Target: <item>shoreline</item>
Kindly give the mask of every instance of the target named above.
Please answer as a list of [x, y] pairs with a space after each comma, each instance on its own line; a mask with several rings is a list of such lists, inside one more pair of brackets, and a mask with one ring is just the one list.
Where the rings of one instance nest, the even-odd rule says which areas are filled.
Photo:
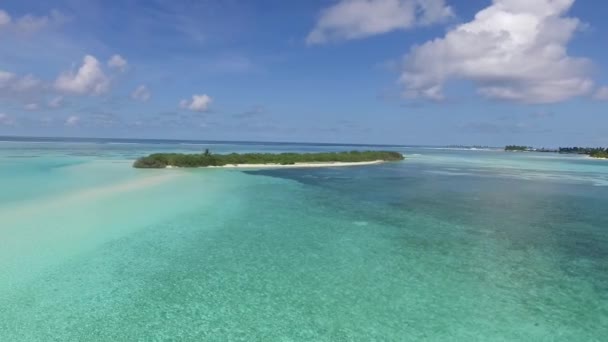
[[202, 153], [155, 153], [136, 159], [133, 164], [133, 168], [154, 168], [158, 169], [172, 167], [194, 168], [199, 167], [252, 168], [301, 168], [366, 165], [374, 164], [386, 161], [404, 160], [404, 155], [396, 151], [351, 151], [304, 153], [289, 152], [277, 153], [243, 153], [213, 154], [207, 149]]
[[[220, 166], [210, 166], [196, 167], [199, 168], [224, 169], [244, 169], [248, 168], [252, 169], [261, 168], [309, 168], [332, 167], [339, 167], [356, 166], [373, 165], [388, 162], [383, 160], [374, 160], [376, 161], [352, 162], [326, 162], [306, 163], [284, 164], [231, 164]], [[169, 165], [164, 168], [182, 168], [178, 167]]]

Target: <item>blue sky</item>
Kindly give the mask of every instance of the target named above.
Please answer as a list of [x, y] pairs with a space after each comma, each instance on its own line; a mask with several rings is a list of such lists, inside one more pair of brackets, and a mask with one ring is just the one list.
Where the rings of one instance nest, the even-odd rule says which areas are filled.
[[14, 1], [0, 2], [0, 135], [112, 137], [418, 144], [465, 144], [500, 145], [512, 143], [540, 146], [577, 145], [608, 145], [608, 91], [607, 6], [584, 0], [324, 0], [298, 1], [264, 0], [189, 1], [149, 0], [105, 1], [100, 0]]

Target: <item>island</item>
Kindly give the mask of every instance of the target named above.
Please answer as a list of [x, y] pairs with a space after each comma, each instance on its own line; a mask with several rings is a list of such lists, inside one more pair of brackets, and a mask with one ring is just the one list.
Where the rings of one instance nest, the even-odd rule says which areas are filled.
[[565, 154], [575, 154], [586, 155], [593, 158], [602, 159], [608, 159], [608, 148], [596, 147], [560, 147], [557, 149], [537, 148], [517, 145], [507, 145], [504, 150], [510, 152], [543, 152]]
[[508, 145], [505, 147], [505, 151], [513, 151], [518, 152], [531, 151], [534, 149], [532, 148], [527, 146], [513, 145]]
[[590, 153], [589, 156], [593, 158], [602, 159], [608, 159], [608, 147], [607, 149], [602, 151], [602, 150], [595, 151]]
[[197, 167], [310, 167], [335, 166], [364, 165], [403, 160], [404, 156], [400, 152], [388, 151], [359, 151], [337, 152], [305, 153], [250, 153], [240, 154], [236, 153], [226, 154], [216, 154], [206, 150], [202, 153], [191, 154], [175, 153], [157, 153], [137, 159], [132, 166], [136, 168], [161, 168], [184, 167], [190, 168]]
[[560, 152], [560, 151], [556, 149], [542, 148], [538, 148], [520, 145], [507, 145], [504, 149], [505, 151], [510, 152], [541, 152], [552, 153], [556, 153]]

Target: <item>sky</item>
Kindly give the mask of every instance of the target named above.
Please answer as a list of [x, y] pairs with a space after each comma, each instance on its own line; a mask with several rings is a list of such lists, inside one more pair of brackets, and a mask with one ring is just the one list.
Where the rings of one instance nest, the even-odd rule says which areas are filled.
[[571, 145], [608, 146], [608, 21], [608, 6], [599, 1], [571, 0], [322, 0], [293, 1], [273, 0], [4, 0], [0, 2], [0, 135], [266, 141], [408, 144], [413, 145], [491, 145], [520, 144], [551, 147]]

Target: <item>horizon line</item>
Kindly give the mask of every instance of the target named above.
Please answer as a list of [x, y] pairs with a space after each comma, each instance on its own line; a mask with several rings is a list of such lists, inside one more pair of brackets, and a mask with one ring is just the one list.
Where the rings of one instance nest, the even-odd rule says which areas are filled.
[[273, 141], [251, 140], [216, 140], [212, 139], [208, 140], [190, 139], [162, 138], [130, 138], [108, 137], [93, 137], [71, 136], [45, 136], [23, 135], [0, 135], [0, 142], [4, 139], [23, 140], [35, 141], [40, 138], [40, 142], [44, 142], [44, 140], [63, 139], [68, 140], [81, 140], [130, 141], [146, 141], [151, 142], [155, 141], [176, 142], [216, 143], [232, 143], [255, 144], [283, 144], [306, 145], [318, 145], [341, 146], [374, 146], [397, 147], [411, 147], [434, 146], [440, 147], [443, 145], [415, 145], [393, 144], [369, 143], [349, 143], [327, 142], [313, 142], [291, 141]]

